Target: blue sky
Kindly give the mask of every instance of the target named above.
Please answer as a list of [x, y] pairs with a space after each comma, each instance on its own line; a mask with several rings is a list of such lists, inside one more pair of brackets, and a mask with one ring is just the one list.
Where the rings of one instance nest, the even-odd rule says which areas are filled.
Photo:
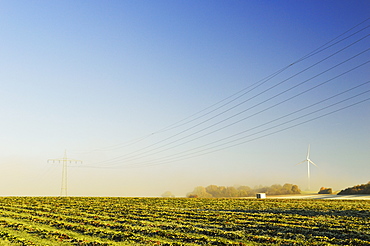
[[[370, 137], [370, 105], [368, 101], [292, 128], [294, 124], [337, 110], [369, 98], [369, 84], [364, 84], [370, 77], [367, 49], [369, 45], [368, 32], [370, 5], [367, 1], [288, 1], [1, 1], [0, 6], [0, 104], [2, 137], [0, 143], [1, 195], [59, 195], [61, 179], [61, 165], [46, 162], [51, 158], [62, 158], [65, 149], [70, 158], [83, 160], [83, 165], [70, 165], [68, 173], [68, 191], [72, 195], [125, 196], [157, 196], [168, 190], [181, 197], [198, 185], [265, 185], [289, 183], [297, 184], [303, 189], [307, 187], [306, 166], [293, 166], [305, 158], [308, 144], [311, 144], [311, 158], [319, 167], [312, 167], [311, 187], [314, 191], [324, 186], [340, 189], [369, 181]], [[301, 62], [295, 63], [282, 73], [241, 97], [218, 109], [219, 102], [253, 85], [262, 79], [298, 60], [361, 22], [364, 22], [342, 37], [364, 30]], [[211, 143], [236, 135], [245, 139], [234, 142], [236, 146], [220, 150]], [[180, 155], [206, 145], [213, 148], [211, 153], [190, 158]], [[267, 123], [325, 99], [329, 100], [284, 119], [293, 121], [278, 127], [285, 120]], [[319, 109], [323, 110], [293, 122], [294, 118]], [[293, 97], [325, 81], [329, 81], [297, 97]], [[343, 103], [324, 109], [330, 105], [346, 99]], [[264, 137], [285, 127], [289, 129]], [[331, 100], [327, 98], [342, 93]]]

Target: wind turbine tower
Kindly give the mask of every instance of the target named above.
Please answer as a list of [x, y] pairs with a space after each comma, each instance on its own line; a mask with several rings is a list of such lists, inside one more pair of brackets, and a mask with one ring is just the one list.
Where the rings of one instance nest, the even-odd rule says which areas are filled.
[[55, 159], [50, 159], [49, 158], [48, 163], [52, 161], [54, 163], [56, 162], [61, 163], [63, 164], [62, 171], [62, 178], [61, 191], [60, 196], [67, 196], [67, 164], [70, 163], [74, 162], [75, 163], [82, 163], [82, 161], [81, 160], [69, 159], [67, 157], [66, 150], [65, 150], [63, 158]]
[[309, 157], [310, 151], [310, 145], [308, 145], [308, 150], [306, 159], [302, 161], [295, 165], [303, 164], [301, 163], [307, 162], [307, 171], [308, 185], [307, 189], [310, 190], [310, 164], [312, 164], [317, 167], [317, 165], [313, 162], [311, 161]]

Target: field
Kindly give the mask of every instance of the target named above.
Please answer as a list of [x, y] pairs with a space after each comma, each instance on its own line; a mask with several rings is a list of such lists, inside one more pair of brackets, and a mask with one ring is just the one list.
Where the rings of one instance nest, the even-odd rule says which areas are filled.
[[254, 199], [196, 199], [174, 198], [169, 199], [161, 198], [102, 198], [80, 197], [1, 197], [0, 202], [0, 245], [259, 245], [370, 245], [370, 201], [360, 200], [353, 201], [347, 200], [269, 199], [260, 200]]

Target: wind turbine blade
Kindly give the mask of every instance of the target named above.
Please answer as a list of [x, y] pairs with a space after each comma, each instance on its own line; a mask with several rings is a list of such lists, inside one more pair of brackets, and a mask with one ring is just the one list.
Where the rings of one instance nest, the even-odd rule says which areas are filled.
[[309, 159], [308, 160], [309, 162], [315, 166], [318, 167], [316, 164]]
[[295, 165], [298, 165], [307, 161], [308, 160], [304, 160], [300, 162]]

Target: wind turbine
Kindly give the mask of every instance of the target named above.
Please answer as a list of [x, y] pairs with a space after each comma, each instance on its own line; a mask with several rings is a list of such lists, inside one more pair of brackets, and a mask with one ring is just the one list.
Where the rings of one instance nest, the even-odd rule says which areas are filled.
[[307, 169], [308, 185], [308, 190], [310, 190], [310, 163], [317, 167], [317, 165], [313, 162], [311, 161], [309, 157], [310, 149], [310, 145], [308, 145], [308, 150], [306, 159], [302, 161], [295, 165], [303, 164], [301, 163], [307, 162]]

